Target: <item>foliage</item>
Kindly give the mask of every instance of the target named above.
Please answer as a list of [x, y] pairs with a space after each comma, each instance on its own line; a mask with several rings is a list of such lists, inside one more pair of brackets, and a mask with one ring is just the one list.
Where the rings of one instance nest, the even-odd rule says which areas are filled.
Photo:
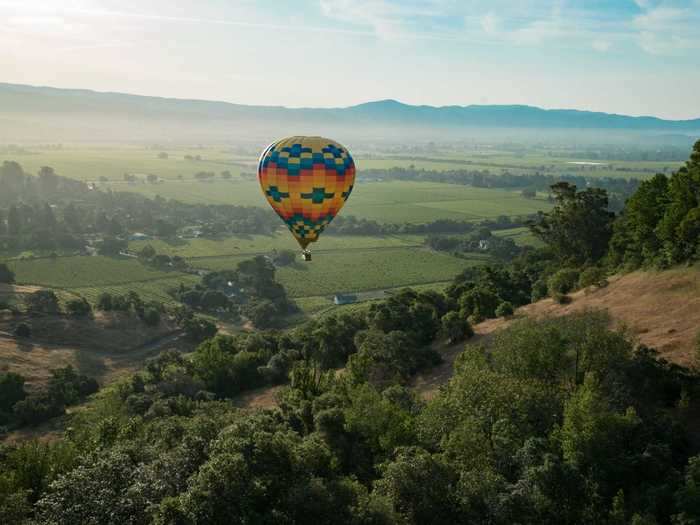
[[642, 184], [635, 194], [630, 198], [622, 216], [617, 220], [611, 244], [610, 257], [611, 263], [616, 266], [636, 267], [653, 265], [662, 267], [696, 259], [698, 255], [698, 239], [700, 235], [700, 140], [695, 145], [687, 163], [669, 178], [660, 174]]
[[509, 317], [513, 315], [514, 311], [513, 305], [509, 301], [505, 301], [500, 303], [495, 312], [496, 317]]
[[466, 340], [474, 335], [473, 329], [466, 318], [463, 315], [456, 311], [450, 311], [441, 318], [441, 329], [443, 337], [447, 339], [448, 344], [454, 344]]
[[9, 284], [14, 283], [15, 279], [14, 273], [10, 270], [6, 264], [0, 262], [0, 283], [5, 283]]
[[60, 307], [58, 299], [55, 293], [50, 290], [39, 290], [28, 295], [25, 299], [25, 303], [28, 310], [32, 313], [38, 313], [55, 314], [60, 311]]
[[67, 314], [74, 317], [88, 317], [92, 315], [92, 308], [89, 302], [85, 298], [81, 297], [79, 298], [74, 298], [67, 301], [65, 306]]
[[601, 288], [607, 286], [608, 283], [607, 278], [607, 272], [603, 268], [596, 266], [591, 266], [586, 268], [580, 273], [577, 288], [587, 288], [593, 286]]
[[608, 197], [606, 191], [598, 188], [590, 188], [578, 192], [576, 186], [563, 182], [550, 186], [557, 204], [554, 209], [547, 213], [540, 212], [537, 219], [529, 225], [535, 235], [552, 248], [559, 259], [564, 262], [579, 264], [598, 261], [607, 253], [608, 243], [612, 234], [613, 213], [608, 210]]
[[568, 268], [562, 268], [554, 274], [548, 279], [548, 290], [550, 295], [554, 296], [558, 294], [561, 295], [567, 294], [575, 289], [579, 281], [580, 274], [576, 269]]

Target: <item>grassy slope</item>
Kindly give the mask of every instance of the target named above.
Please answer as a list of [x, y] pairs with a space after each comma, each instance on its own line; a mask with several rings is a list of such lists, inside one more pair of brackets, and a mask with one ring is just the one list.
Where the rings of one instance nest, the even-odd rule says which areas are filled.
[[[541, 318], [565, 315], [590, 309], [608, 310], [615, 326], [629, 330], [639, 343], [657, 349], [665, 359], [683, 365], [695, 365], [695, 349], [696, 339], [700, 333], [700, 265], [693, 268], [680, 268], [662, 272], [636, 272], [611, 278], [609, 287], [587, 292], [579, 291], [571, 295], [573, 302], [567, 305], [559, 305], [550, 298], [517, 309], [515, 319], [526, 317]], [[439, 348], [445, 360], [443, 364], [416, 377], [412, 385], [426, 398], [432, 397], [451, 377], [453, 363], [465, 345]], [[488, 340], [489, 335], [509, 325], [513, 320], [491, 319], [475, 326], [476, 337], [469, 343], [478, 343]]]

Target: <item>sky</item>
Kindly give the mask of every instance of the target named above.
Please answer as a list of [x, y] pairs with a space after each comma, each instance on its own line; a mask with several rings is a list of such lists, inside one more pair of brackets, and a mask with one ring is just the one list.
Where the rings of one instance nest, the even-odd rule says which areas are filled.
[[525, 104], [548, 108], [568, 108], [679, 119], [700, 117], [700, 0], [519, 0], [140, 0], [0, 0], [0, 82], [5, 82], [254, 104], [299, 107], [342, 107], [373, 100], [394, 99], [410, 104], [447, 105], [492, 104]]

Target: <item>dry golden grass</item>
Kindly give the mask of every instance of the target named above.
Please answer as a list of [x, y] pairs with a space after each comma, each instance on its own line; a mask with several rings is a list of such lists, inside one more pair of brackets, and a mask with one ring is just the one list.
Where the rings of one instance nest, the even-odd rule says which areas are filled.
[[[571, 295], [572, 303], [565, 305], [558, 304], [550, 298], [518, 309], [517, 317], [524, 316], [538, 318], [564, 315], [589, 309], [607, 310], [615, 327], [626, 327], [639, 343], [657, 349], [665, 359], [683, 365], [693, 365], [695, 339], [700, 329], [700, 268], [695, 267], [656, 272], [636, 272], [612, 278], [608, 287], [587, 292], [582, 290]], [[478, 333], [490, 333], [507, 325], [510, 321], [499, 319], [493, 319], [480, 324], [476, 329]]]
[[[61, 316], [51, 316], [33, 317], [5, 315], [0, 316], [0, 369], [16, 372], [26, 377], [29, 388], [41, 387], [48, 379], [50, 369], [71, 364], [80, 372], [96, 378], [103, 385], [122, 375], [139, 369], [147, 358], [158, 353], [161, 348], [157, 345], [148, 343], [165, 338], [176, 330], [166, 321], [156, 328], [150, 328], [134, 317], [118, 313], [97, 313], [94, 319], [72, 319]], [[15, 326], [21, 322], [27, 322], [32, 327], [32, 336], [28, 338], [17, 338], [12, 335]]]
[[[549, 298], [520, 308], [513, 319], [490, 319], [475, 326], [475, 336], [468, 344], [487, 342], [491, 334], [506, 327], [515, 319], [526, 317], [541, 318], [560, 316], [592, 309], [609, 311], [614, 327], [627, 329], [639, 343], [657, 349], [663, 357], [673, 362], [686, 366], [695, 364], [695, 342], [700, 326], [700, 267], [669, 270], [662, 272], [636, 272], [612, 278], [608, 287], [571, 293], [572, 303], [563, 306]], [[454, 361], [464, 348], [464, 344], [438, 348], [445, 361], [440, 365], [416, 376], [411, 384], [425, 400], [435, 396], [440, 386], [448, 382], [452, 375]]]

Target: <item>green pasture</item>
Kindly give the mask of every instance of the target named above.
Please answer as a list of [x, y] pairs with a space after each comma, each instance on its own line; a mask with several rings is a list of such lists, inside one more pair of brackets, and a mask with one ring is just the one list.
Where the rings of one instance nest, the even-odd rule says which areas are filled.
[[[476, 221], [501, 215], [511, 216], [534, 213], [540, 210], [548, 209], [551, 205], [542, 199], [525, 199], [516, 191], [427, 182], [389, 181], [389, 182], [359, 182], [341, 213], [383, 222], [402, 223], [423, 223], [441, 219]], [[200, 203], [269, 206], [263, 197], [256, 181], [235, 180], [206, 183], [191, 181], [173, 181], [155, 185], [143, 184], [134, 185], [120, 184], [107, 185], [115, 191], [134, 191], [150, 197], [160, 196], [185, 202]], [[332, 224], [327, 231], [332, 232]]]
[[[137, 252], [147, 245], [151, 245], [158, 253], [190, 259], [209, 257], [234, 256], [249, 256], [268, 253], [274, 250], [287, 250], [300, 251], [299, 246], [288, 230], [282, 229], [274, 235], [253, 235], [233, 236], [222, 239], [206, 239], [202, 238], [177, 241], [154, 240], [146, 241], [133, 241], [128, 245], [131, 251]], [[422, 240], [418, 241], [391, 236], [374, 237], [368, 236], [335, 236], [325, 233], [318, 243], [311, 245], [311, 249], [315, 253], [330, 251], [409, 246], [416, 246], [422, 244]]]
[[81, 256], [23, 260], [14, 260], [8, 261], [8, 265], [15, 274], [18, 284], [30, 284], [63, 288], [72, 288], [82, 286], [105, 285], [118, 285], [139, 282], [143, 282], [182, 275], [176, 272], [167, 272], [156, 270], [144, 265], [134, 258], [97, 256], [95, 257]]
[[[341, 250], [317, 253], [310, 263], [298, 262], [290, 266], [278, 268], [276, 277], [285, 287], [291, 297], [302, 297], [332, 295], [336, 293], [355, 292], [402, 287], [448, 281], [467, 267], [484, 263], [489, 260], [487, 256], [476, 254], [468, 259], [461, 259], [449, 255], [422, 249], [403, 247], [381, 249], [357, 249], [345, 251]], [[210, 270], [234, 269], [244, 256], [199, 259], [191, 263], [197, 267]]]
[[[19, 155], [0, 155], [0, 162], [7, 160], [14, 160], [20, 163], [26, 172], [35, 173], [43, 166], [51, 166], [59, 175], [85, 181], [97, 181], [103, 176], [112, 181], [122, 181], [125, 173], [134, 174], [143, 176], [153, 174], [165, 179], [175, 179], [180, 175], [186, 179], [201, 171], [212, 171], [218, 174], [225, 169], [235, 175], [245, 170], [234, 158], [233, 154], [228, 152], [222, 147], [175, 149], [164, 147], [160, 149], [151, 149], [144, 147], [131, 147], [121, 146], [94, 148], [64, 146], [61, 150], [53, 149], [27, 148], [31, 153]], [[185, 155], [200, 156], [202, 160], [184, 160]], [[169, 154], [167, 159], [158, 159], [160, 151]]]
[[515, 228], [493, 231], [493, 234], [499, 237], [510, 238], [519, 246], [526, 246], [526, 245], [538, 247], [543, 246], [542, 241], [533, 235], [527, 227], [519, 227]]

